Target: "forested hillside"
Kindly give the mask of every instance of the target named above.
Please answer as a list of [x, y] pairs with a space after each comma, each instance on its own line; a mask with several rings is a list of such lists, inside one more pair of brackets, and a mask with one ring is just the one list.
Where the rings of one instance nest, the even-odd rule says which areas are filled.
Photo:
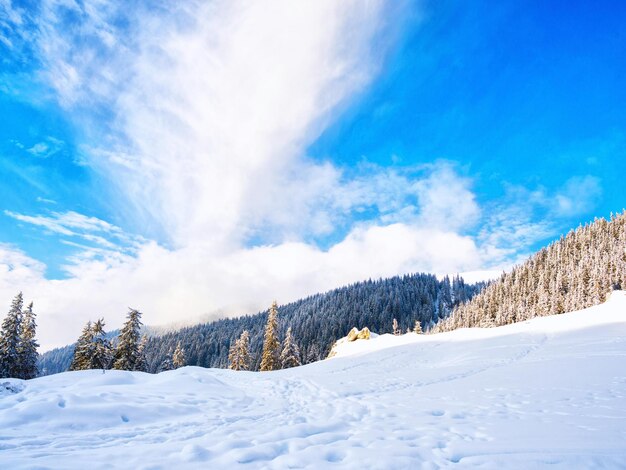
[[74, 352], [74, 344], [58, 348], [56, 348], [41, 355], [38, 362], [38, 368], [40, 375], [48, 375], [63, 372], [68, 370], [71, 363]]
[[[426, 329], [448, 315], [455, 306], [470, 299], [482, 288], [483, 284], [467, 285], [461, 277], [438, 279], [432, 274], [414, 274], [382, 280], [361, 282], [325, 293], [316, 295], [279, 307], [279, 325], [281, 341], [289, 326], [301, 352], [303, 364], [325, 357], [333, 342], [340, 337], [345, 336], [352, 327], [367, 327], [378, 333], [392, 332], [393, 318], [397, 319], [399, 326], [403, 331], [414, 326], [415, 320], [419, 320]], [[230, 346], [245, 329], [250, 333], [250, 351], [254, 370], [258, 370], [267, 311], [258, 314], [220, 320], [185, 328], [159, 336], [150, 337], [145, 349], [149, 371], [156, 372], [170, 359], [179, 341], [184, 351], [187, 365], [224, 368], [228, 366], [228, 354]], [[44, 374], [56, 373], [68, 369], [74, 346], [67, 346], [43, 354], [40, 361], [40, 371]]]
[[541, 250], [524, 263], [516, 267], [510, 272], [502, 275], [498, 281], [492, 283], [469, 302], [458, 306], [452, 315], [437, 324], [433, 332], [448, 331], [458, 328], [479, 326], [484, 327], [497, 326], [526, 320], [534, 317], [550, 315], [583, 309], [603, 302], [609, 291], [626, 287], [626, 211], [619, 215], [611, 216], [610, 221], [600, 219], [571, 231], [564, 237]]

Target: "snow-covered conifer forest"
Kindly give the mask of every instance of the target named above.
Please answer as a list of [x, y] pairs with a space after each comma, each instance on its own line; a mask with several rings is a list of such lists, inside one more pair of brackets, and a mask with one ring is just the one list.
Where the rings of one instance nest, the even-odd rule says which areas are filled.
[[[354, 325], [367, 326], [376, 332], [392, 332], [393, 318], [397, 319], [403, 331], [414, 326], [415, 320], [419, 320], [424, 327], [432, 327], [439, 319], [447, 316], [455, 306], [469, 299], [482, 288], [483, 284], [468, 284], [460, 277], [438, 279], [431, 274], [413, 274], [374, 281], [370, 280], [358, 283], [277, 307], [280, 320], [278, 329], [281, 340], [285, 337], [287, 329], [291, 326], [293, 336], [300, 351], [302, 363], [310, 363], [325, 357], [336, 339], [346, 335]], [[251, 370], [259, 370], [268, 311], [252, 315], [223, 319], [149, 337], [145, 349], [149, 372], [158, 372], [170, 360], [179, 341], [185, 350], [186, 364], [207, 367], [229, 368], [231, 362], [228, 357], [231, 348], [244, 330], [248, 331]], [[40, 359], [39, 368], [44, 375], [68, 370], [75, 350], [71, 345], [44, 353]]]
[[626, 287], [626, 211], [607, 220], [602, 218], [570, 232], [534, 255], [529, 260], [503, 275], [470, 301], [457, 307], [451, 316], [435, 325], [434, 332], [448, 331], [465, 327], [482, 327], [497, 326], [522, 321], [539, 316], [552, 315], [586, 308], [603, 302], [610, 291]]

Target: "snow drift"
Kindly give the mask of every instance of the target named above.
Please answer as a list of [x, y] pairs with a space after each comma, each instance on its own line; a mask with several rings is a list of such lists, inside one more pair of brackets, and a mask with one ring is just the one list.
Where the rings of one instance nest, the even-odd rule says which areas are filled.
[[465, 329], [437, 335], [387, 335], [346, 344], [335, 358], [306, 366], [277, 372], [257, 373], [187, 367], [157, 375], [115, 371], [85, 371], [60, 374], [27, 381], [0, 380], [0, 460], [3, 468], [133, 468], [140, 469], [197, 468], [437, 468], [446, 467], [515, 468], [624, 468], [626, 461], [626, 293], [616, 291], [607, 303], [581, 311], [492, 329]]

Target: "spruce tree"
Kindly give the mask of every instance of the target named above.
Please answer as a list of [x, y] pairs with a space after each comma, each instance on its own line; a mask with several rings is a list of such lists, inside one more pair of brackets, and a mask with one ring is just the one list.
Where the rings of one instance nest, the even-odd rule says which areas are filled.
[[421, 334], [423, 333], [421, 325], [422, 324], [418, 321], [420, 320], [415, 320], [415, 324], [414, 327], [413, 332], [417, 334]]
[[181, 346], [181, 345], [180, 341], [179, 341], [173, 354], [172, 359], [172, 364], [174, 369], [176, 369], [184, 366], [185, 364], [185, 357], [184, 350]]
[[113, 354], [111, 343], [106, 337], [104, 329], [105, 324], [103, 319], [100, 319], [92, 325], [92, 347], [89, 349], [91, 353], [91, 357], [89, 357], [89, 369], [109, 369], [111, 365]]
[[148, 365], [146, 355], [147, 335], [143, 334], [138, 349], [138, 356], [137, 361], [135, 364], [135, 371], [148, 372]]
[[91, 321], [88, 321], [82, 331], [75, 345], [73, 358], [69, 370], [72, 371], [85, 370], [90, 368], [90, 364], [93, 353], [93, 330]]
[[38, 362], [38, 354], [37, 349], [39, 346], [35, 338], [36, 332], [36, 315], [33, 311], [33, 303], [31, 302], [23, 313], [22, 321], [20, 347], [19, 351], [20, 355], [20, 360], [21, 378], [26, 379], [31, 379], [36, 377], [38, 373], [37, 360]]
[[171, 348], [169, 352], [158, 368], [158, 372], [161, 372], [173, 370], [174, 368], [172, 361], [172, 359], [173, 353]]
[[232, 370], [250, 370], [251, 359], [249, 352], [249, 332], [245, 329], [240, 336], [231, 347], [229, 351], [229, 368]]
[[280, 343], [278, 337], [278, 309], [276, 301], [274, 301], [269, 311], [265, 330], [262, 357], [260, 368], [261, 371], [270, 371], [280, 369]]
[[392, 326], [394, 335], [398, 336], [401, 334], [401, 330], [400, 329], [396, 318], [393, 318]]
[[298, 347], [295, 342], [292, 335], [291, 327], [289, 327], [287, 331], [286, 336], [284, 342], [284, 346], [280, 357], [282, 369], [300, 366], [301, 364], [300, 356], [300, 352]]
[[313, 343], [309, 346], [305, 359], [305, 363], [307, 364], [319, 361], [321, 357], [321, 355], [319, 347], [317, 343]]
[[21, 376], [20, 355], [23, 297], [21, 292], [16, 295], [13, 301], [10, 309], [2, 324], [0, 332], [0, 377], [9, 377], [18, 378]]
[[126, 370], [130, 371], [135, 370], [135, 366], [138, 361], [139, 355], [140, 330], [142, 325], [140, 312], [131, 308], [127, 317], [128, 319], [120, 331], [118, 344], [115, 353], [115, 359], [113, 364], [113, 368], [119, 370]]

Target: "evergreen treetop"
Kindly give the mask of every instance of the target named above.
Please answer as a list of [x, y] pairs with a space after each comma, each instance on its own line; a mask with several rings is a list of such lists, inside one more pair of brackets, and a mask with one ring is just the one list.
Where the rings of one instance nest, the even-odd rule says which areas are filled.
[[35, 338], [36, 332], [36, 315], [33, 310], [33, 303], [31, 302], [23, 312], [21, 334], [19, 353], [20, 378], [27, 379], [35, 378], [38, 373], [38, 368], [37, 364], [38, 358], [38, 354], [37, 350], [39, 345]]
[[265, 330], [262, 357], [260, 368], [261, 371], [270, 371], [280, 369], [280, 342], [278, 338], [278, 307], [276, 301], [274, 301], [269, 311]]
[[127, 320], [120, 331], [119, 340], [115, 353], [115, 358], [113, 368], [119, 370], [134, 370], [139, 358], [139, 352], [140, 330], [142, 325], [141, 318], [141, 312], [131, 308], [127, 316]]
[[105, 324], [103, 319], [99, 319], [92, 325], [91, 337], [92, 345], [90, 349], [91, 353], [91, 356], [88, 361], [89, 365], [89, 369], [108, 369], [110, 368], [113, 355], [112, 347], [110, 342], [106, 337], [104, 329]]
[[21, 375], [20, 354], [20, 350], [22, 330], [22, 318], [23, 296], [21, 292], [14, 297], [9, 312], [3, 321], [0, 333], [0, 377], [8, 377], [19, 378]]
[[172, 357], [172, 364], [175, 369], [182, 367], [185, 365], [185, 357], [184, 350], [181, 346], [181, 345], [180, 341], [179, 341], [175, 350]]
[[135, 364], [135, 369], [133, 370], [144, 372], [148, 372], [148, 365], [146, 355], [146, 347], [148, 339], [147, 335], [143, 334], [138, 349], [138, 356], [137, 361]]
[[286, 334], [284, 342], [284, 346], [280, 357], [282, 369], [300, 366], [301, 365], [300, 352], [298, 347], [294, 340], [292, 334], [291, 327], [289, 327]]
[[229, 368], [232, 370], [250, 370], [251, 364], [251, 360], [249, 350], [249, 332], [245, 329], [240, 336], [231, 347], [229, 351]]
[[70, 371], [85, 370], [90, 368], [91, 358], [93, 354], [93, 330], [91, 321], [88, 321], [84, 327], [75, 345], [73, 358], [69, 369]]

